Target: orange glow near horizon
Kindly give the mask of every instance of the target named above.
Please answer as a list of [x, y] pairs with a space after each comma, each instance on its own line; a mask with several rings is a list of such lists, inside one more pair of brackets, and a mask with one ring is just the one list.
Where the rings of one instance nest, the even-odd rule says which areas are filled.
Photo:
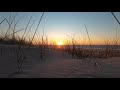
[[63, 42], [61, 41], [57, 41], [57, 45], [59, 46], [63, 45]]
[[[53, 34], [49, 36], [48, 37], [48, 43], [46, 44], [51, 45], [59, 45], [57, 46], [66, 45], [72, 45], [72, 39], [61, 33], [62, 34], [58, 33], [60, 34], [56, 33], [54, 34]], [[114, 45], [112, 38], [108, 39], [109, 38], [105, 39], [102, 37], [101, 38], [96, 36], [95, 38], [95, 36], [91, 36], [90, 40], [91, 38], [91, 45], [105, 45], [105, 43], [106, 45], [105, 40], [108, 40], [112, 46], [112, 43]], [[82, 37], [80, 38], [76, 36], [75, 38], [74, 38], [76, 42], [75, 41], [75, 45], [90, 45], [90, 43], [87, 37], [86, 35], [86, 37]], [[33, 41], [33, 44], [36, 45], [38, 44], [35, 42], [39, 42], [37, 40], [39, 39], [35, 38]], [[40, 38], [40, 43], [42, 41]], [[43, 40], [46, 42], [46, 39]]]
[[[70, 39], [69, 43], [67, 43], [68, 41], [64, 39], [65, 40], [62, 39], [58, 40], [54, 38], [55, 39], [49, 39], [48, 44], [59, 45], [57, 46], [66, 45], [72, 45], [72, 41]], [[91, 44], [94, 45], [105, 45], [105, 44], [104, 40], [96, 39], [95, 40], [91, 40], [92, 43]], [[90, 43], [89, 42], [88, 40], [82, 40], [78, 41], [74, 44], [79, 45], [89, 45]], [[37, 45], [37, 43], [35, 42], [37, 42], [35, 38], [33, 42], [32, 41], [33, 45]], [[111, 44], [112, 44], [112, 43], [111, 42]]]

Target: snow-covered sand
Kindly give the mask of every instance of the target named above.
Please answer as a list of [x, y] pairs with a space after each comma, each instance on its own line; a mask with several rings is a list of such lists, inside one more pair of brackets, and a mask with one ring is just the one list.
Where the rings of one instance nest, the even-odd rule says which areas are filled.
[[[22, 74], [17, 74], [10, 77], [13, 78], [116, 78], [120, 77], [120, 57], [115, 57], [103, 59], [96, 59], [102, 71], [101, 73], [98, 68], [94, 65], [94, 61], [92, 58], [89, 63], [88, 61], [90, 60], [86, 59], [72, 59], [71, 55], [68, 55], [67, 53], [60, 51], [47, 50], [46, 48], [44, 58], [45, 59], [41, 60], [39, 54], [39, 49], [37, 48], [31, 48], [29, 52], [26, 54], [26, 58], [24, 63], [23, 66], [23, 71], [26, 73]], [[0, 49], [2, 48], [2, 55], [0, 52], [0, 78], [8, 78], [10, 74], [16, 72], [17, 68], [17, 63], [16, 58], [14, 52], [15, 46], [8, 46], [2, 45], [1, 44]]]

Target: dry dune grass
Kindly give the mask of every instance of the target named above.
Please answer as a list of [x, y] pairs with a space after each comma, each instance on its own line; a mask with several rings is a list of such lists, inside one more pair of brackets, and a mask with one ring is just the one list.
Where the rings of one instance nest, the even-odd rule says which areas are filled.
[[[1, 21], [0, 24], [1, 26], [5, 21], [8, 25], [8, 28], [6, 32], [2, 35], [0, 35], [0, 45], [1, 43], [0, 50], [0, 58], [6, 57], [5, 56], [5, 51], [6, 47], [4, 47], [4, 44], [8, 45], [7, 50], [8, 48], [8, 57], [10, 54], [13, 60], [14, 58], [16, 62], [15, 62], [17, 69], [16, 71], [11, 73], [9, 76], [10, 77], [11, 77], [17, 74], [24, 74], [23, 67], [24, 63], [28, 60], [30, 56], [33, 56], [35, 58], [35, 53], [39, 54], [36, 57], [39, 57], [39, 60], [45, 61], [46, 57], [47, 59], [46, 51], [47, 53], [51, 52], [52, 54], [52, 50], [57, 52], [57, 54], [60, 50], [63, 54], [67, 52], [70, 56], [71, 54], [72, 59], [89, 59], [89, 62], [93, 62], [98, 68], [101, 72], [101, 68], [100, 65], [97, 61], [97, 59], [100, 59], [112, 57], [120, 57], [120, 50], [117, 50], [116, 48], [118, 44], [119, 39], [116, 31], [116, 38], [113, 40], [114, 44], [115, 45], [111, 46], [113, 44], [111, 44], [107, 41], [105, 41], [106, 48], [102, 49], [98, 49], [92, 48], [92, 44], [90, 36], [88, 30], [87, 26], [85, 24], [85, 29], [89, 43], [89, 49], [79, 46], [79, 48], [78, 49], [76, 42], [78, 41], [74, 38], [74, 34], [73, 36], [71, 36], [67, 34], [66, 35], [71, 39], [66, 41], [67, 46], [63, 45], [59, 46], [58, 45], [54, 45], [54, 42], [51, 46], [49, 45], [48, 44], [48, 38], [49, 37], [45, 36], [44, 31], [42, 36], [37, 37], [36, 46], [33, 45], [33, 42], [35, 37], [38, 30], [38, 28], [43, 18], [44, 14], [44, 12], [43, 12], [35, 29], [33, 35], [31, 39], [30, 37], [28, 42], [26, 39], [27, 37], [29, 32], [33, 25], [35, 21], [35, 20], [33, 21], [31, 25], [30, 24], [32, 19], [32, 15], [29, 19], [27, 24], [25, 28], [22, 28], [18, 30], [16, 29], [17, 27], [18, 22], [24, 17], [16, 18], [18, 14], [17, 12], [13, 17], [12, 19], [11, 14], [10, 12], [10, 16], [8, 19], [6, 18]], [[22, 31], [24, 32], [21, 38], [18, 33], [19, 32], [20, 32]], [[115, 13], [112, 13], [115, 18], [120, 25], [119, 21], [114, 14]], [[9, 46], [12, 45], [11, 47]], [[3, 47], [2, 45], [3, 43]], [[30, 54], [31, 53], [33, 54]]]
[[[8, 28], [5, 33], [1, 36], [0, 37], [0, 44], [15, 45], [14, 48], [10, 49], [12, 48], [8, 47], [11, 52], [13, 52], [13, 54], [14, 54], [17, 66], [17, 71], [12, 73], [11, 75], [10, 73], [10, 77], [15, 74], [18, 74], [23, 72], [22, 67], [23, 64], [26, 59], [26, 56], [30, 49], [33, 45], [32, 44], [33, 41], [39, 26], [44, 14], [44, 12], [43, 12], [38, 23], [33, 35], [31, 39], [28, 40], [30, 41], [26, 41], [26, 38], [28, 34], [30, 28], [32, 28], [33, 23], [30, 27], [29, 23], [30, 25], [32, 17], [31, 15], [30, 19], [28, 21], [28, 22], [25, 28], [23, 28], [19, 30], [15, 29], [17, 28], [18, 21], [19, 22], [23, 17], [24, 16], [17, 18], [18, 13], [15, 13], [15, 14], [12, 18], [11, 14], [11, 12], [9, 17], [8, 19], [6, 18], [0, 22], [0, 25], [2, 25], [2, 23], [6, 21], [7, 25], [8, 23]], [[17, 33], [21, 31], [25, 31], [24, 32], [23, 34], [21, 38], [19, 35], [19, 34]], [[1, 57], [3, 54], [3, 49], [5, 48], [1, 47], [0, 48]], [[25, 45], [25, 49], [24, 47]]]

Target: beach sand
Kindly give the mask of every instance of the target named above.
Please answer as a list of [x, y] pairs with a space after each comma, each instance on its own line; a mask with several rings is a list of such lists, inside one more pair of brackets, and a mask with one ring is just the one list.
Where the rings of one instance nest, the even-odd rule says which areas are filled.
[[[120, 78], [120, 57], [101, 58], [95, 58], [90, 60], [90, 62], [87, 61], [89, 61], [88, 59], [90, 58], [80, 59], [72, 59], [72, 56], [66, 53], [66, 52], [51, 50], [46, 49], [44, 52], [44, 56], [43, 60], [40, 59], [39, 50], [37, 47], [33, 48], [31, 48], [29, 52], [26, 53], [26, 58], [23, 64], [22, 70], [23, 68], [23, 73], [15, 74], [12, 75], [13, 72], [14, 74], [17, 70], [17, 63], [16, 58], [14, 52], [14, 48], [15, 50], [16, 46], [11, 46], [1, 45], [0, 48], [2, 48], [2, 54], [0, 54], [0, 78], [7, 78], [11, 75], [10, 79], [11, 78]], [[94, 63], [94, 60], [96, 60], [101, 70], [101, 72], [98, 68]]]

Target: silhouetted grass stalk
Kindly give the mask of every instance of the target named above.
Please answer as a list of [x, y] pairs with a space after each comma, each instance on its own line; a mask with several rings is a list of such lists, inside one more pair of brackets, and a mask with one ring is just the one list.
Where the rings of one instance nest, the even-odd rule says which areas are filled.
[[113, 12], [111, 12], [114, 17], [120, 26], [120, 22], [119, 21]]
[[30, 49], [31, 45], [36, 33], [40, 24], [44, 14], [44, 12], [43, 12], [39, 21], [35, 31], [30, 43], [28, 49]]
[[[101, 71], [100, 67], [95, 58], [93, 58], [94, 56], [91, 52], [89, 60], [89, 62], [92, 58], [94, 61], [95, 65], [95, 67], [96, 65], [99, 70], [100, 71]], [[92, 50], [91, 43], [91, 41], [88, 30], [85, 24], [86, 31], [88, 36], [90, 46], [90, 50]]]

